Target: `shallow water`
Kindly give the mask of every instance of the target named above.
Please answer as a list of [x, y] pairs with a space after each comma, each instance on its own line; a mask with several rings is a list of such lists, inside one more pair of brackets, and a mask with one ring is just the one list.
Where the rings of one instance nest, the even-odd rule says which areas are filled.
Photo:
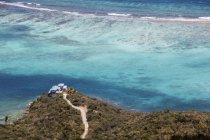
[[193, 110], [210, 111], [210, 83], [209, 79], [210, 73], [210, 23], [202, 21], [185, 21], [143, 20], [142, 18], [128, 17], [88, 15], [89, 14], [81, 15], [65, 14], [59, 11], [54, 12], [40, 11], [10, 6], [6, 6], [7, 10], [1, 7], [0, 34], [0, 109], [0, 115], [11, 114], [16, 111], [23, 109], [26, 104], [49, 89], [52, 85], [61, 82], [65, 83], [88, 95], [102, 99], [128, 109], [134, 109], [140, 111], [157, 111], [165, 109], [182, 110]]

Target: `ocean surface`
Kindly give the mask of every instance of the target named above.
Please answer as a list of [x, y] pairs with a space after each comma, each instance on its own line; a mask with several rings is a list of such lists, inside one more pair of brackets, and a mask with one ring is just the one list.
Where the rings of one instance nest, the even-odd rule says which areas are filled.
[[22, 110], [31, 101], [43, 93], [48, 91], [51, 86], [60, 82], [65, 82], [68, 86], [75, 87], [78, 91], [83, 92], [87, 95], [101, 99], [127, 109], [139, 111], [158, 111], [167, 109], [178, 110], [189, 110], [210, 111], [210, 0], [185, 0], [184, 2], [180, 0], [70, 0], [24, 0], [20, 1], [12, 0], [0, 1], [0, 120], [5, 115], [11, 115]]

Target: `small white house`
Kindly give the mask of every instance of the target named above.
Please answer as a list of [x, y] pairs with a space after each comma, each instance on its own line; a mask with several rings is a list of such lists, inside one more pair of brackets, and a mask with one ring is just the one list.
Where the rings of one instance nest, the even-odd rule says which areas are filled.
[[63, 91], [67, 91], [68, 87], [66, 85], [64, 86], [63, 87]]
[[62, 88], [66, 85], [64, 83], [59, 83], [58, 86], [58, 88], [59, 86], [62, 91], [64, 89]]
[[58, 86], [61, 87], [65, 86], [65, 84], [63, 83], [59, 83]]
[[61, 93], [61, 91], [60, 87], [55, 85], [56, 86], [54, 86], [50, 89], [48, 93], [58, 93], [56, 94]]
[[52, 87], [49, 91], [48, 93], [50, 96], [61, 93], [64, 91], [65, 91], [69, 88], [63, 83], [60, 83], [60, 84], [52, 86]]

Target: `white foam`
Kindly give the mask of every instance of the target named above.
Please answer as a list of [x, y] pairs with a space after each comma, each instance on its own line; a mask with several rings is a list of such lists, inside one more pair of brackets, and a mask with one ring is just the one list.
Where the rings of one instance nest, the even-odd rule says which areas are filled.
[[141, 17], [141, 19], [146, 20], [162, 21], [177, 21], [192, 22], [210, 22], [210, 17], [206, 17], [192, 18], [178, 17], [166, 17], [168, 18], [160, 17]]
[[42, 11], [55, 12], [59, 10], [57, 10], [46, 8], [42, 8], [32, 7], [25, 5], [21, 2], [12, 3], [8, 3], [6, 2], [0, 1], [0, 4], [5, 5], [18, 7], [28, 9]]
[[[31, 5], [40, 6], [42, 4], [36, 3], [26, 3], [27, 5]], [[24, 4], [24, 3], [23, 2], [23, 4]]]
[[150, 17], [144, 16], [146, 17], [141, 17], [141, 19], [143, 19], [154, 20], [158, 18], [154, 17]]
[[81, 14], [77, 12], [75, 12], [63, 11], [64, 14], [67, 14], [80, 16]]
[[[179, 16], [180, 17], [161, 17], [147, 16], [143, 16], [142, 18], [141, 16], [140, 19], [144, 20], [153, 21], [176, 21], [191, 22], [210, 22], [210, 17], [206, 17], [192, 18], [187, 18]], [[122, 14], [112, 13], [108, 13], [109, 16], [116, 16], [125, 17], [129, 17], [133, 15], [129, 14]], [[136, 17], [138, 18], [140, 17], [138, 17]]]
[[[77, 12], [62, 11], [60, 11], [55, 9], [43, 8], [39, 7], [38, 9], [38, 7], [28, 6], [29, 5], [33, 5], [40, 6], [40, 4], [29, 3], [25, 3], [27, 4], [26, 6], [23, 2], [9, 3], [2, 1], [0, 1], [0, 4], [5, 5], [17, 7], [22, 8], [28, 9], [41, 11], [54, 12], [64, 12], [62, 13], [67, 14], [79, 16], [85, 15], [83, 14], [81, 14]], [[86, 15], [91, 16], [95, 16], [94, 14], [84, 14]]]
[[109, 16], [116, 16], [127, 17], [132, 15], [130, 14], [125, 14], [113, 13], [108, 13]]
[[210, 20], [210, 17], [199, 17], [199, 19], [208, 20]]
[[[36, 6], [40, 6], [40, 4], [28, 3], [25, 4], [22, 2], [9, 3], [4, 1], [0, 1], [0, 4], [5, 5], [18, 7], [23, 8], [34, 10], [42, 11], [53, 12], [64, 12], [62, 13], [67, 14], [79, 16], [85, 15], [88, 16], [97, 16], [93, 14], [86, 14], [75, 12], [65, 11], [61, 11], [54, 9], [45, 8], [41, 7], [37, 7]], [[143, 20], [158, 21], [175, 21], [192, 22], [210, 22], [210, 17], [205, 17], [193, 18], [177, 17], [157, 17], [147, 16], [143, 17], [139, 17]], [[131, 14], [127, 14], [111, 13], [107, 13], [108, 16], [123, 17], [128, 17], [128, 18], [132, 16]], [[36, 7], [31, 6], [28, 5], [36, 5], [34, 6]]]
[[77, 16], [84, 16], [82, 15], [89, 16], [96, 16], [94, 14], [82, 13], [75, 12], [65, 11], [61, 11], [65, 14], [67, 14]]

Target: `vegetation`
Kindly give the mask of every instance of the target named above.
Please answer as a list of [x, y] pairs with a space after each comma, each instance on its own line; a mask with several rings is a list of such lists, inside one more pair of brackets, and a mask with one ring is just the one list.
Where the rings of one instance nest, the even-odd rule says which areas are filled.
[[[71, 89], [69, 92], [68, 98], [73, 104], [78, 106], [84, 103], [88, 105], [88, 112], [87, 114], [89, 126], [89, 133], [87, 139], [96, 140], [108, 139], [113, 140], [115, 139], [120, 140], [161, 140], [170, 140], [168, 139], [177, 140], [177, 139], [184, 140], [192, 139], [195, 140], [201, 140], [210, 139], [210, 113], [198, 112], [190, 111], [192, 112], [179, 112], [167, 111], [148, 113], [129, 112], [118, 108], [93, 98], [88, 97]], [[72, 108], [63, 100], [61, 95], [54, 97], [50, 97], [46, 94], [43, 95], [33, 102], [29, 108], [29, 113], [11, 125], [0, 125], [0, 140], [66, 140], [74, 140], [79, 139], [84, 129], [81, 119], [80, 112]]]

